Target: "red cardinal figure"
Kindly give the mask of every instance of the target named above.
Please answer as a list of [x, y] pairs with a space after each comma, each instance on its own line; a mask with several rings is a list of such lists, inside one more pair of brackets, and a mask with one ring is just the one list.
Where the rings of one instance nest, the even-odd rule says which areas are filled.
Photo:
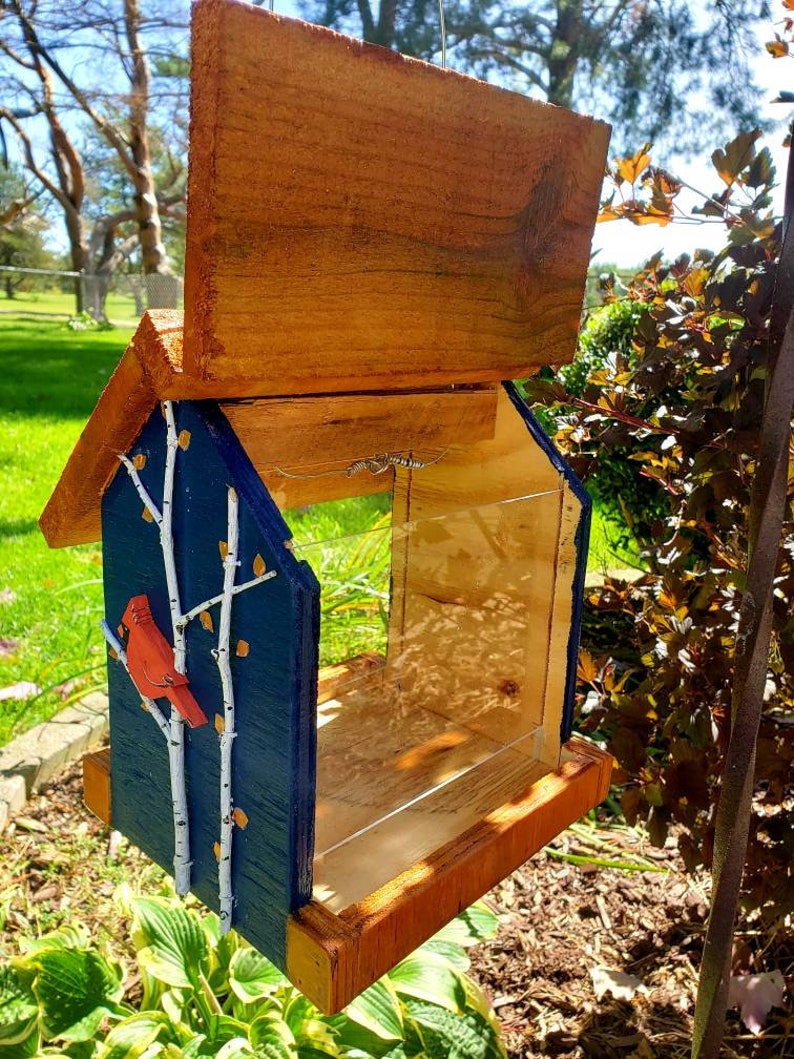
[[144, 594], [131, 598], [122, 617], [122, 623], [129, 632], [126, 650], [128, 670], [139, 692], [146, 697], [154, 699], [167, 698], [191, 727], [200, 727], [209, 721], [189, 689], [187, 676], [177, 672], [174, 666], [174, 653], [171, 646], [155, 622], [151, 613], [148, 597]]

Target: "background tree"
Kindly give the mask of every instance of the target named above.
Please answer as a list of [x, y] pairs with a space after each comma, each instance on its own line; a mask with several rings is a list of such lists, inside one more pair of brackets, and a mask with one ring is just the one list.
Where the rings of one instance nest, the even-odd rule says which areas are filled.
[[[693, 152], [726, 130], [759, 125], [755, 105], [758, 96], [747, 60], [756, 46], [751, 36], [754, 25], [769, 18], [769, 4], [743, 0], [713, 0], [698, 6], [679, 0], [536, 0], [514, 5], [502, 0], [449, 0], [444, 4], [450, 65], [557, 104], [596, 113], [615, 124], [615, 149], [649, 139], [662, 146]], [[301, 9], [310, 19], [363, 36], [368, 41], [424, 58], [438, 58], [440, 45], [438, 4], [433, 0], [381, 0], [376, 10], [374, 0], [302, 0]]]
[[[47, 220], [35, 207], [35, 194], [31, 193], [21, 173], [15, 168], [0, 167], [0, 266], [19, 268], [44, 268], [52, 266], [52, 255], [47, 252], [43, 240], [43, 234], [49, 226]], [[7, 299], [13, 298], [18, 290], [25, 282], [25, 273], [4, 272], [2, 278], [2, 288]]]
[[[183, 168], [185, 151], [184, 120], [187, 87], [184, 76], [187, 30], [187, 6], [178, 0], [152, 0], [143, 11], [138, 0], [86, 0], [77, 8], [50, 0], [5, 0], [0, 11], [0, 51], [4, 58], [1, 84], [5, 101], [0, 110], [0, 118], [16, 132], [26, 167], [62, 208], [68, 234], [73, 269], [88, 272], [92, 270], [92, 246], [85, 229], [86, 173], [79, 145], [88, 127], [113, 152], [130, 188], [128, 219], [135, 227], [143, 271], [151, 275], [170, 273], [162, 232], [162, 208], [153, 163], [152, 141], [158, 137], [167, 144], [178, 168]], [[104, 227], [105, 240], [118, 228], [106, 220]], [[44, 155], [40, 148], [41, 133], [45, 131], [49, 149]], [[100, 262], [105, 266], [115, 255], [105, 253]], [[151, 76], [150, 55], [155, 61], [156, 76]], [[160, 76], [160, 64], [165, 64], [165, 76]]]

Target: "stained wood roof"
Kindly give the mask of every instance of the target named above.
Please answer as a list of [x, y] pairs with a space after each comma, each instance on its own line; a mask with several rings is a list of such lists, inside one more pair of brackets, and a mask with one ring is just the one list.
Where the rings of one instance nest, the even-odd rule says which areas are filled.
[[452, 385], [491, 386], [498, 380], [527, 376], [542, 364], [568, 361], [573, 356], [609, 132], [601, 123], [235, 0], [200, 0], [194, 5], [190, 159], [184, 328], [181, 314], [154, 312], [146, 315], [100, 399], [41, 518], [41, 528], [52, 547], [100, 539], [100, 500], [118, 465], [117, 454], [129, 448], [158, 400], [430, 391]]
[[609, 135], [606, 124], [360, 41], [235, 0], [201, 0], [194, 7], [184, 370], [186, 396], [210, 382], [221, 396], [375, 390], [525, 377], [541, 365], [569, 360], [573, 355]]

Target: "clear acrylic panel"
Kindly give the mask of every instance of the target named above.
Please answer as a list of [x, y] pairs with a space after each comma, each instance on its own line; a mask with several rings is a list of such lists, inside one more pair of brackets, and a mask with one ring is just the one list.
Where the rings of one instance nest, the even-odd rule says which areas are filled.
[[[548, 643], [560, 518], [560, 492], [556, 490], [394, 525], [386, 497], [368, 497], [322, 505], [290, 518], [296, 557], [310, 563], [321, 583], [321, 630], [318, 708], [318, 749], [314, 894], [335, 912], [358, 901], [522, 792], [549, 768], [539, 764]], [[360, 532], [334, 538], [333, 526], [357, 524]]]

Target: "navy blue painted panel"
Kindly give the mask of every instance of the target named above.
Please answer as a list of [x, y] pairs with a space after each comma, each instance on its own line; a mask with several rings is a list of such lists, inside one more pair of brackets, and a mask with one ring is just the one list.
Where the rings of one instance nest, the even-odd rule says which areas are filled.
[[566, 741], [572, 732], [578, 658], [592, 507], [591, 499], [581, 482], [555, 446], [513, 383], [505, 382], [504, 387], [532, 436], [547, 456], [552, 465], [561, 473], [582, 506], [580, 518], [575, 532], [576, 564], [572, 587], [572, 611], [571, 626], [567, 649], [565, 692], [561, 729], [561, 741]]
[[[312, 572], [283, 546], [290, 533], [224, 417], [214, 405], [184, 402], [176, 406], [177, 429], [191, 431], [190, 447], [178, 452], [173, 521], [182, 609], [187, 610], [222, 591], [223, 570], [218, 544], [227, 538], [227, 486], [234, 485], [240, 498], [240, 533], [238, 583], [254, 577], [253, 558], [258, 553], [278, 576], [234, 597], [231, 638], [237, 733], [233, 755], [233, 800], [250, 818], [246, 829], [235, 828], [233, 854], [234, 926], [256, 946], [283, 968], [286, 916], [310, 898], [313, 837], [315, 715], [319, 590]], [[109, 663], [113, 824], [168, 870], [172, 871], [173, 837], [167, 747], [158, 727], [139, 707], [137, 694], [118, 662]], [[218, 870], [213, 848], [220, 831], [218, 737], [212, 721], [222, 710], [220, 678], [211, 650], [216, 646], [220, 607], [210, 608], [215, 630], [209, 633], [196, 618], [187, 629], [188, 673], [193, 693], [211, 722], [187, 733], [186, 760], [191, 831], [192, 891], [217, 911]], [[172, 636], [158, 526], [141, 519], [143, 505], [126, 472], [120, 468], [102, 500], [106, 615], [115, 627], [131, 595], [147, 593], [154, 618], [170, 642]], [[161, 507], [166, 423], [157, 408], [130, 452], [148, 456], [140, 475], [155, 502]], [[237, 657], [233, 649], [240, 638], [251, 644], [248, 657]]]

